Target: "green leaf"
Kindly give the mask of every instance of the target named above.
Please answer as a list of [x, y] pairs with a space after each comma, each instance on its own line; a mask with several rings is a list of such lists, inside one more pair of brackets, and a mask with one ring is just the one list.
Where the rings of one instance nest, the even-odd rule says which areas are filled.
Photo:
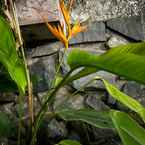
[[[105, 53], [99, 56], [91, 53], [76, 49], [73, 49], [71, 53], [69, 54], [68, 59], [68, 64], [70, 65], [71, 69], [76, 69], [80, 67], [83, 67], [88, 68], [87, 71], [88, 71], [89, 68], [96, 68], [96, 71], [100, 71], [102, 70], [110, 72], [126, 78], [126, 79], [133, 80], [134, 80], [143, 84], [145, 84], [145, 42], [141, 42], [143, 43], [137, 43], [125, 45], [117, 47], [111, 49]], [[84, 76], [89, 74], [90, 73], [94, 72], [94, 70], [93, 70], [88, 73], [85, 74], [85, 72], [84, 72]], [[79, 79], [78, 78], [78, 76], [76, 75], [77, 78], [76, 78], [73, 76], [72, 75], [73, 79]], [[73, 80], [71, 79], [70, 79], [71, 81]], [[81, 77], [83, 76], [82, 74]]]
[[2, 112], [0, 112], [0, 137], [7, 137], [11, 135], [12, 133], [12, 131], [14, 127], [14, 123], [9, 119], [8, 115]]
[[14, 81], [11, 80], [10, 77], [7, 76], [7, 74], [0, 74], [0, 92], [12, 92], [17, 91], [17, 86], [14, 82]]
[[82, 69], [78, 72], [72, 75], [67, 79], [66, 83], [70, 82], [74, 80], [76, 80], [80, 78], [88, 75], [92, 73], [94, 73], [98, 71], [98, 69], [93, 67], [86, 67]]
[[113, 124], [112, 123], [111, 119], [108, 112], [107, 111], [105, 112], [101, 111], [103, 112], [96, 112], [98, 111], [88, 109], [74, 110], [68, 109], [70, 110], [63, 110], [56, 113], [59, 116], [63, 119], [67, 121], [82, 121], [87, 123], [93, 126], [100, 128], [114, 128]]
[[16, 44], [13, 33], [9, 25], [6, 21], [1, 15], [0, 17], [0, 34], [2, 34], [2, 36], [0, 38], [0, 61], [5, 67], [9, 73], [12, 79], [13, 80], [14, 80], [21, 92], [25, 93], [25, 90], [27, 83], [25, 68], [23, 62], [19, 57], [16, 50]]
[[127, 114], [122, 112], [116, 111], [111, 111], [110, 115], [111, 115], [112, 120], [120, 136], [123, 143], [123, 145], [145, 145], [145, 129], [143, 128], [134, 120]]
[[132, 110], [140, 115], [144, 121], [145, 123], [145, 108], [136, 100], [122, 92], [116, 87], [105, 80], [99, 77], [93, 78], [96, 80], [100, 80], [104, 83], [105, 87], [110, 95], [115, 99], [120, 102], [124, 105], [131, 109]]
[[70, 140], [64, 140], [60, 142], [56, 145], [81, 145], [78, 141]]

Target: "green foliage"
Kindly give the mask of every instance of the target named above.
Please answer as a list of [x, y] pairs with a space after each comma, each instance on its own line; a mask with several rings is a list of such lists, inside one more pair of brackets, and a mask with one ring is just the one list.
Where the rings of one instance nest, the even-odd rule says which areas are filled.
[[[101, 55], [97, 56], [90, 53], [79, 50], [73, 50], [70, 54], [68, 58], [68, 63], [70, 66], [72, 70], [74, 70], [81, 67], [84, 67], [81, 71], [69, 77], [66, 82], [67, 83], [80, 78], [89, 74], [102, 70], [110, 72], [118, 75], [124, 77], [129, 80], [134, 80], [140, 83], [145, 84], [145, 66], [145, 53], [145, 42], [140, 43], [132, 44], [117, 47], [113, 48], [107, 52]], [[124, 145], [145, 145], [145, 141], [144, 139], [145, 133], [145, 129], [143, 128], [134, 120], [127, 114], [122, 112], [116, 111], [112, 111], [110, 112], [110, 116], [112, 119], [113, 123], [119, 134], [121, 138]], [[145, 108], [137, 101], [131, 97], [118, 90], [116, 87], [109, 83], [105, 80], [99, 77], [97, 77], [94, 79], [103, 81], [104, 84], [108, 92], [112, 97], [140, 115], [144, 121], [145, 123]]]
[[13, 81], [15, 81], [15, 82], [22, 93], [24, 94], [27, 83], [25, 68], [23, 62], [19, 57], [16, 50], [16, 44], [13, 33], [9, 25], [6, 21], [1, 15], [0, 18], [0, 34], [2, 34], [2, 37], [0, 37], [0, 61], [5, 67], [9, 73]]
[[145, 145], [145, 129], [142, 127], [134, 120], [127, 114], [122, 112], [116, 111], [111, 111], [111, 114], [110, 112], [112, 119], [112, 120], [122, 140], [123, 144], [124, 145]]
[[[96, 71], [100, 71], [102, 70], [110, 72], [126, 78], [126, 79], [133, 80], [134, 80], [143, 84], [145, 84], [145, 67], [142, 66], [145, 66], [145, 42], [141, 42], [143, 43], [137, 43], [125, 45], [113, 48], [103, 54], [98, 56], [90, 53], [88, 52], [82, 51], [74, 48], [68, 57], [68, 64], [70, 65], [71, 69], [76, 69], [80, 67], [85, 67], [84, 72], [82, 70], [80, 77], [81, 77]], [[76, 77], [77, 80], [79, 78], [79, 74], [77, 74]], [[74, 79], [75, 79], [74, 75], [73, 78]], [[72, 80], [71, 77], [70, 80]], [[87, 69], [87, 73], [86, 71]]]
[[79, 142], [71, 140], [63, 140], [56, 145], [81, 145]]
[[14, 133], [13, 127], [14, 129], [14, 123], [9, 119], [8, 115], [2, 112], [0, 112], [0, 137], [7, 137], [11, 135], [12, 135], [12, 130]]
[[14, 81], [12, 81], [10, 77], [7, 76], [7, 74], [0, 74], [0, 92], [10, 92], [17, 91], [17, 86]]
[[106, 80], [99, 78], [101, 77], [96, 77], [97, 80], [102, 80], [105, 86], [105, 87], [110, 95], [115, 99], [120, 102], [124, 105], [131, 109], [132, 110], [140, 115], [144, 121], [145, 123], [145, 109], [138, 101], [127, 95], [122, 92], [113, 85], [106, 81]]
[[86, 109], [76, 110], [68, 109], [70, 110], [66, 110], [58, 112], [57, 111], [57, 115], [58, 115], [63, 119], [67, 121], [82, 121], [94, 126], [100, 128], [114, 128], [113, 124], [109, 115], [109, 112], [105, 111], [107, 112], [98, 112], [94, 110]]

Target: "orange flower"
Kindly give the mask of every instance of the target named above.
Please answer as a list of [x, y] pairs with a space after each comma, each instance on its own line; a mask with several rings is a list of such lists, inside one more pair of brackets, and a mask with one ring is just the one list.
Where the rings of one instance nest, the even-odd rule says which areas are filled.
[[76, 34], [86, 30], [87, 27], [85, 26], [81, 26], [81, 24], [79, 22], [77, 23], [72, 27], [71, 32], [71, 37], [77, 36], [76, 35]]
[[65, 21], [68, 26], [70, 26], [70, 13], [68, 9], [66, 7], [63, 0], [60, 0], [60, 7]]
[[47, 22], [46, 24], [48, 28], [55, 37], [63, 43], [66, 48], [68, 48], [68, 41], [65, 35], [64, 34], [64, 33], [60, 25], [56, 26], [58, 27], [54, 26], [53, 26]]
[[48, 28], [54, 36], [58, 39], [64, 44], [65, 48], [68, 48], [68, 44], [70, 39], [78, 33], [83, 31], [87, 28], [85, 26], [81, 26], [80, 22], [78, 22], [72, 26], [71, 27], [70, 12], [65, 5], [63, 0], [60, 0], [60, 7], [66, 24], [66, 31], [67, 31], [65, 34], [63, 27], [59, 24], [58, 23], [57, 27], [52, 25], [49, 23], [48, 23], [46, 18], [44, 18], [45, 21]]

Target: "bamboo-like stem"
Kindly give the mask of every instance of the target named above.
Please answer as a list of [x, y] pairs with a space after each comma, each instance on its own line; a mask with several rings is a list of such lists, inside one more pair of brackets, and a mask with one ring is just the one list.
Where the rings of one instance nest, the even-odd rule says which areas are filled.
[[20, 29], [18, 20], [17, 13], [14, 11], [16, 11], [16, 7], [15, 3], [11, 0], [9, 0], [12, 8], [14, 23], [14, 25], [17, 37], [21, 50], [24, 63], [25, 67], [27, 81], [28, 87], [28, 105], [29, 109], [30, 123], [32, 125], [34, 121], [33, 108], [33, 96], [32, 85], [30, 77], [30, 75], [27, 63], [25, 56], [23, 45], [23, 42]]
[[25, 49], [21, 48], [22, 52], [22, 54], [24, 62], [26, 73], [28, 88], [28, 101], [29, 113], [31, 126], [33, 124], [34, 120], [34, 113], [33, 110], [34, 112], [33, 107], [33, 96], [32, 83], [30, 77], [29, 68], [28, 70], [27, 62], [25, 56], [24, 50]]
[[[22, 97], [23, 95], [20, 93], [20, 95], [18, 97], [19, 101], [18, 99], [19, 103], [19, 121], [18, 126], [19, 124], [18, 131], [18, 140], [17, 145], [21, 145], [21, 135], [22, 121], [22, 114], [23, 116], [22, 111], [22, 102], [23, 104]], [[20, 92], [22, 91], [18, 91]]]
[[63, 65], [63, 60], [66, 53], [66, 47], [63, 53], [61, 59], [60, 57], [60, 61], [57, 68], [56, 67], [56, 71], [53, 82], [52, 83], [52, 89], [55, 85], [56, 78], [59, 73], [62, 63]]
[[35, 140], [36, 136], [39, 126], [40, 122], [47, 111], [49, 105], [51, 106], [53, 104], [55, 97], [55, 95], [60, 88], [64, 85], [65, 85], [65, 83], [66, 81], [73, 71], [74, 70], [70, 70], [64, 78], [57, 86], [54, 90], [50, 93], [45, 102], [42, 106], [39, 112], [38, 111], [38, 116], [37, 114], [36, 119], [34, 123], [34, 129], [32, 135], [33, 135], [32, 138], [30, 145], [34, 145], [35, 144]]

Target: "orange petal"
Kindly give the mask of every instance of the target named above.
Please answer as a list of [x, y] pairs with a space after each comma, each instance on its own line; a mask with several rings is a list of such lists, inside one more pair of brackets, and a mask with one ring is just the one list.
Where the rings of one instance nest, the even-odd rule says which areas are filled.
[[63, 0], [60, 0], [60, 6], [62, 13], [64, 17], [64, 19], [67, 25], [69, 26], [70, 24], [70, 16], [69, 12], [66, 7]]
[[46, 23], [46, 24], [48, 28], [55, 37], [63, 43], [65, 47], [68, 47], [68, 41], [65, 35], [64, 34], [62, 29], [60, 25], [57, 26], [59, 27], [53, 26], [52, 26], [48, 23]]
[[46, 23], [46, 24], [48, 28], [54, 36], [58, 38], [59, 37], [59, 33], [56, 27], [54, 26], [52, 26], [48, 23]]
[[76, 34], [85, 30], [86, 30], [87, 27], [85, 26], [81, 26], [80, 23], [78, 23], [74, 25], [71, 31], [71, 37], [77, 36], [76, 35]]
[[64, 44], [65, 43], [67, 42], [67, 39], [60, 25], [58, 27], [59, 34]]

